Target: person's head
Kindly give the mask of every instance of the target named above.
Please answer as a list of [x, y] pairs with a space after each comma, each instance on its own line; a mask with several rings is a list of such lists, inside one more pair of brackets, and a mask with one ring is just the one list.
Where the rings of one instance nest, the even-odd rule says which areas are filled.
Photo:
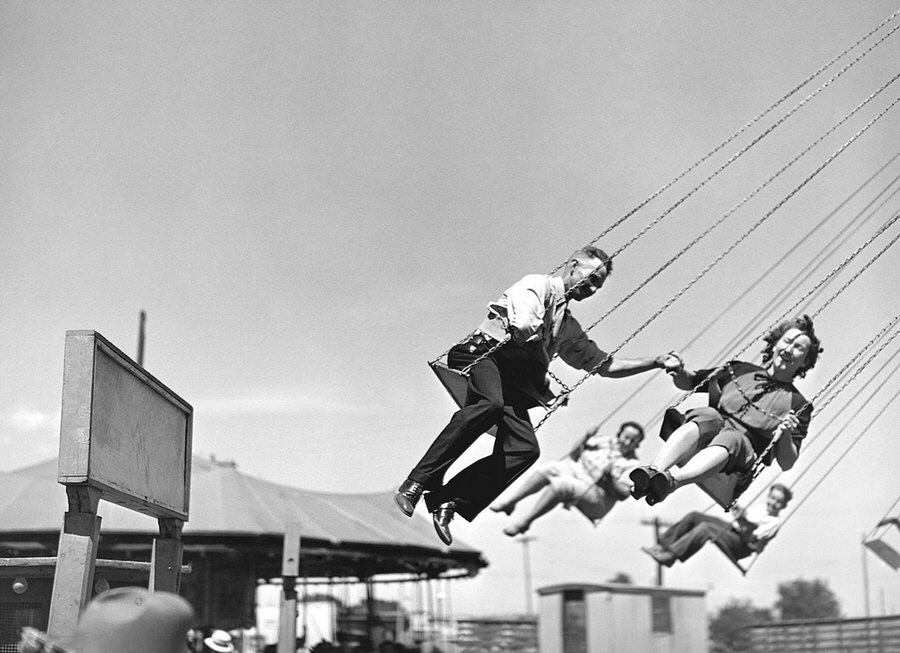
[[576, 301], [580, 301], [593, 295], [603, 284], [612, 271], [612, 260], [604, 251], [594, 246], [585, 246], [575, 252], [565, 266], [561, 274], [567, 296]]
[[122, 587], [108, 590], [98, 596], [88, 604], [81, 616], [74, 637], [74, 648], [81, 653], [120, 653], [125, 650], [134, 653], [183, 653], [188, 629], [194, 616], [194, 611], [188, 602], [176, 594], [165, 592], [152, 592], [140, 587]]
[[645, 434], [642, 426], [636, 422], [632, 421], [626, 421], [620, 425], [617, 437], [622, 451], [626, 454], [633, 453], [638, 447], [644, 438]]
[[766, 504], [768, 512], [773, 515], [778, 515], [787, 505], [793, 495], [789, 488], [782, 484], [777, 483], [770, 486]]
[[765, 344], [762, 359], [764, 365], [772, 364], [773, 370], [781, 376], [793, 378], [801, 378], [814, 367], [822, 350], [821, 343], [814, 330], [812, 318], [806, 315], [782, 321], [764, 336]]

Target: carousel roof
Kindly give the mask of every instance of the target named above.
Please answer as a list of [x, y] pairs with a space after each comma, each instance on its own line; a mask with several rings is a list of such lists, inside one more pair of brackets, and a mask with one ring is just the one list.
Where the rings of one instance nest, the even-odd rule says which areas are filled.
[[[267, 548], [270, 559], [273, 547], [280, 547], [288, 523], [298, 522], [301, 536], [301, 558], [318, 559], [317, 569], [328, 576], [343, 575], [323, 562], [352, 559], [369, 573], [473, 574], [488, 564], [479, 551], [457, 540], [451, 548], [440, 544], [426, 515], [418, 513], [411, 519], [401, 515], [392, 502], [393, 491], [368, 494], [346, 494], [317, 492], [278, 484], [239, 472], [236, 464], [194, 457], [192, 461], [189, 520], [184, 524], [183, 537], [186, 552], [192, 547], [213, 546]], [[0, 548], [24, 550], [14, 544], [25, 540], [56, 541], [67, 506], [65, 487], [57, 483], [57, 460], [51, 460], [0, 475]], [[101, 536], [134, 546], [134, 541], [151, 538], [158, 530], [156, 519], [111, 503], [100, 501]]]

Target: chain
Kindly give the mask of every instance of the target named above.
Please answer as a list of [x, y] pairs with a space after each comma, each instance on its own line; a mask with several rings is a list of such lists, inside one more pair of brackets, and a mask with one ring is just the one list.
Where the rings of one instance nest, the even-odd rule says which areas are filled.
[[[895, 18], [900, 12], [897, 10], [846, 49], [808, 76], [804, 80], [763, 111], [758, 114], [712, 150], [703, 156], [685, 170], [652, 194], [590, 241], [588, 245], [594, 245], [614, 229], [661, 194], [698, 167], [738, 137], [813, 80]], [[881, 43], [897, 29], [896, 27], [842, 69], [813, 93], [815, 95]], [[749, 148], [744, 148], [713, 175], [717, 175]], [[797, 110], [801, 105], [810, 99], [812, 95], [798, 105], [779, 121], [776, 126]], [[675, 205], [670, 210], [685, 200], [700, 187], [697, 187]], [[551, 271], [551, 274], [564, 266], [564, 261]], [[635, 238], [617, 251], [620, 252], [632, 243]], [[652, 227], [647, 226], [640, 234], [644, 233]], [[771, 127], [764, 135], [770, 133], [775, 127]], [[661, 219], [661, 217], [650, 225], [652, 226]]]
[[[889, 106], [884, 109], [831, 155], [811, 174], [805, 179], [749, 229], [743, 236], [733, 243], [710, 264], [674, 296], [660, 309], [647, 320], [624, 342], [612, 353], [608, 354], [604, 360], [573, 385], [571, 389], [566, 389], [564, 394], [568, 395], [578, 387], [598, 369], [602, 364], [611, 359], [613, 354], [620, 349], [632, 339], [663, 312], [667, 309], [713, 267], [726, 256], [775, 212], [779, 209], [828, 165], [840, 154], [899, 102], [900, 102], [900, 97], [897, 97]], [[689, 197], [701, 187], [718, 174], [736, 158], [746, 152], [749, 148], [758, 143], [760, 139], [767, 135], [785, 121], [811, 99], [828, 86], [838, 77], [855, 64], [896, 31], [900, 25], [893, 28], [884, 36], [862, 53], [855, 58], [808, 96], [799, 103], [749, 144], [740, 150], [735, 154], [723, 165], [680, 200], [628, 241], [613, 254], [614, 257], [623, 251], [654, 226], [676, 207]], [[843, 53], [834, 59], [816, 73], [810, 79], [829, 66], [836, 60], [854, 48], [860, 43], [896, 16], [900, 11], [898, 10]], [[463, 370], [463, 374], [467, 374], [470, 369], [476, 364], [489, 356], [509, 341], [507, 338], [506, 340], [500, 341]], [[890, 84], [894, 82], [900, 75], [900, 73], [870, 96], [850, 114], [837, 124], [840, 124], [859, 109], [862, 105], [868, 102]], [[564, 402], [557, 402], [546, 413], [535, 428], [536, 431]], [[770, 111], [790, 95], [790, 94], [784, 98], [761, 114], [754, 122]], [[680, 178], [679, 176], [651, 197], [651, 199], [667, 188]], [[436, 362], [445, 356], [451, 350], [449, 349], [432, 362]], [[599, 323], [604, 318], [602, 318], [585, 329], [588, 331]], [[472, 332], [457, 344], [463, 343], [476, 332]], [[777, 174], [781, 174], [785, 168], [793, 164], [796, 160], [795, 158]], [[602, 235], [594, 239], [590, 244], [595, 244]], [[595, 268], [595, 272], [606, 265], [605, 263]], [[836, 125], [824, 135], [826, 135], [835, 129]], [[579, 282], [579, 284], [586, 282], [586, 277]], [[565, 264], [561, 264], [553, 272], [558, 270]], [[799, 155], [801, 156], [807, 152], [812, 146]], [[806, 80], [799, 88], [806, 84], [810, 80]], [[567, 297], [574, 288], [567, 291]], [[638, 208], [649, 202], [649, 199], [641, 205]], [[743, 128], [734, 135], [740, 134]], [[626, 217], [638, 209], [634, 209]], [[624, 218], [618, 222], [613, 227], [620, 223]], [[818, 144], [818, 140], [813, 145]], [[765, 183], [770, 183], [771, 179]], [[615, 307], [617, 308], [622, 302]], [[608, 312], [604, 317], [610, 313]]]
[[[754, 400], [747, 395], [745, 389], [741, 386], [733, 369], [731, 362], [727, 362], [725, 366], [728, 371], [732, 381], [739, 393], [746, 403], [745, 405], [747, 408], [751, 407], [770, 418], [781, 421], [785, 416], [774, 413], [763, 408], [754, 403]], [[741, 413], [746, 411], [745, 407], [740, 408]]]

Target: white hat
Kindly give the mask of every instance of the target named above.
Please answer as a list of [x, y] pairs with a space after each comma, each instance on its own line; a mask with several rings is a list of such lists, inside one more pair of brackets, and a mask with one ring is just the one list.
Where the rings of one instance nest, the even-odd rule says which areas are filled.
[[204, 638], [204, 644], [212, 650], [221, 653], [233, 653], [235, 650], [230, 634], [223, 630], [214, 630], [209, 637]]
[[165, 592], [151, 592], [141, 587], [123, 587], [109, 590], [97, 596], [84, 610], [74, 636], [75, 649], [81, 653], [119, 653], [124, 650], [133, 653], [181, 653], [184, 649], [187, 631], [194, 616], [194, 611], [188, 602], [176, 594]]

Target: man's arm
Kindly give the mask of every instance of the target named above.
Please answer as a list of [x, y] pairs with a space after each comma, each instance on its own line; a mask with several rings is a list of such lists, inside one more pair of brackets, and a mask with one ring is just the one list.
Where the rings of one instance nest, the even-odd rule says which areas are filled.
[[681, 358], [677, 353], [673, 352], [653, 357], [629, 359], [623, 358], [616, 358], [600, 349], [594, 341], [589, 338], [575, 319], [568, 313], [559, 334], [559, 356], [570, 366], [601, 376], [611, 378], [622, 378], [658, 369], [675, 370], [681, 365]]
[[593, 373], [608, 378], [623, 378], [657, 369], [663, 369], [668, 372], [676, 370], [681, 364], [680, 358], [672, 352], [654, 357], [630, 359], [615, 358], [608, 356], [598, 366], [593, 369]]

